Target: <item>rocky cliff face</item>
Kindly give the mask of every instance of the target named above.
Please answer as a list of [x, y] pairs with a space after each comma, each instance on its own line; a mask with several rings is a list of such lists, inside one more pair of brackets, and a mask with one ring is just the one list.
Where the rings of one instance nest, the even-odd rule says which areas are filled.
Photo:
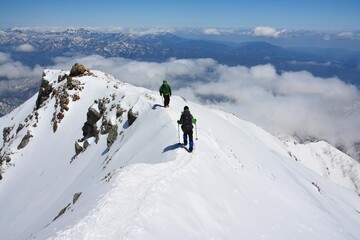
[[[39, 125], [41, 124], [40, 128], [44, 128], [44, 124], [50, 126], [54, 135], [59, 129], [64, 127], [61, 122], [66, 121], [68, 114], [78, 114], [71, 108], [81, 104], [82, 110], [87, 109], [84, 115], [79, 114], [76, 119], [77, 123], [69, 123], [83, 125], [78, 131], [83, 133], [78, 138], [65, 140], [75, 142], [74, 149], [74, 156], [72, 160], [78, 155], [85, 151], [93, 143], [97, 144], [102, 138], [106, 143], [107, 148], [111, 148], [112, 145], [136, 119], [138, 112], [133, 109], [135, 103], [134, 99], [127, 101], [121, 101], [127, 97], [125, 92], [120, 87], [124, 84], [115, 80], [112, 76], [101, 73], [99, 77], [81, 64], [76, 63], [69, 72], [65, 71], [59, 71], [45, 70], [42, 77], [41, 84], [38, 95], [33, 97], [35, 103], [30, 114], [14, 121], [12, 125], [3, 127], [3, 137], [2, 146], [0, 150], [0, 179], [4, 178], [4, 172], [10, 167], [15, 165], [12, 160], [14, 155], [18, 155], [22, 151], [37, 137], [34, 133], [39, 131]], [[100, 85], [105, 85], [108, 91], [102, 95], [86, 97], [86, 104], [81, 101], [81, 95], [93, 95], [85, 90], [86, 84], [83, 79], [94, 81], [98, 81]], [[48, 122], [38, 121], [47, 118], [50, 110], [52, 118]]]

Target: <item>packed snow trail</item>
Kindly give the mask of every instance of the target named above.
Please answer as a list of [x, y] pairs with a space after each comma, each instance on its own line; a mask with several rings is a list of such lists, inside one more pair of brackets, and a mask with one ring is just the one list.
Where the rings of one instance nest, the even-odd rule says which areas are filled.
[[[191, 104], [190, 110], [198, 120], [201, 141], [196, 141], [196, 152], [189, 154], [183, 149], [174, 147], [172, 151], [176, 152], [176, 159], [165, 163], [151, 164], [137, 164], [125, 167], [116, 178], [115, 187], [105, 198], [99, 209], [74, 227], [58, 233], [56, 239], [70, 238], [92, 239], [236, 239], [240, 236], [247, 239], [356, 239], [356, 235], [347, 234], [351, 221], [344, 219], [341, 214], [331, 212], [334, 204], [341, 204], [341, 201], [329, 198], [325, 192], [319, 193], [309, 179], [320, 179], [310, 171], [303, 169], [299, 172], [295, 162], [287, 163], [290, 159], [282, 145], [273, 137], [251, 124], [240, 121], [230, 114], [225, 114], [216, 110], [205, 112], [197, 104]], [[172, 103], [170, 108], [158, 110], [166, 112], [170, 119], [168, 124], [173, 125], [173, 133], [175, 133], [176, 122], [186, 102], [180, 100]], [[359, 221], [358, 216], [353, 212], [354, 221]], [[222, 124], [222, 119], [227, 119], [227, 126]], [[327, 184], [321, 186], [323, 192]], [[208, 121], [202, 122], [202, 117]], [[235, 142], [234, 131], [237, 137]], [[240, 148], [239, 143], [243, 144]]]
[[[122, 83], [103, 73], [95, 71], [95, 76], [78, 77], [85, 90], [78, 93], [80, 100], [70, 101], [69, 108], [54, 134], [51, 121], [56, 111], [54, 98], [49, 98], [44, 106], [38, 110], [39, 118], [37, 122], [33, 119], [27, 127], [15, 134], [15, 139], [2, 144], [12, 151], [12, 163], [0, 184], [0, 239], [187, 239], [317, 239], [321, 240], [356, 239], [360, 236], [360, 198], [352, 191], [339, 186], [320, 176], [294, 160], [283, 143], [262, 129], [231, 114], [189, 102], [178, 96], [172, 96], [169, 108], [161, 108], [161, 96], [156, 92]], [[88, 108], [101, 99], [107, 98], [105, 122], [117, 124], [119, 130], [118, 137], [111, 147], [107, 147], [107, 134], [100, 134], [97, 144], [91, 137], [87, 149], [74, 158], [74, 142], [82, 136], [82, 128], [86, 119]], [[185, 105], [189, 106], [191, 112], [197, 120], [199, 140], [194, 142], [195, 150], [191, 155], [179, 145], [177, 121]], [[33, 98], [0, 122], [1, 127], [15, 126], [13, 132], [33, 110], [36, 98]], [[31, 130], [34, 136], [26, 148], [20, 150], [16, 148], [27, 130]], [[130, 127], [126, 113], [117, 115], [115, 110], [117, 106], [128, 114], [131, 110], [139, 115]], [[46, 78], [61, 88], [62, 84], [57, 81], [60, 71], [47, 70]], [[74, 204], [73, 199], [75, 193], [82, 194]], [[180, 140], [182, 143], [182, 133], [180, 129]]]
[[174, 175], [181, 175], [183, 171], [186, 171], [185, 167], [191, 159], [191, 155], [185, 157], [181, 157], [171, 162], [154, 165], [150, 164], [136, 164], [126, 167], [119, 172], [113, 183], [113, 189], [103, 196], [96, 207], [84, 218], [69, 229], [59, 233], [54, 239], [128, 239], [128, 235], [142, 230], [138, 223], [139, 219], [148, 218], [158, 210], [156, 208], [162, 200], [161, 191], [169, 187], [168, 182], [172, 179]]

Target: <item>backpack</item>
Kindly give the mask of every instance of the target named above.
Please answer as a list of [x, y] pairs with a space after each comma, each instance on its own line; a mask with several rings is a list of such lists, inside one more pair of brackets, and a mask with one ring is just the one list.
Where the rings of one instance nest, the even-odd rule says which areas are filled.
[[193, 118], [190, 112], [189, 111], [185, 111], [183, 114], [182, 128], [184, 129], [188, 129], [189, 130], [193, 128], [192, 123], [192, 118]]
[[162, 93], [165, 95], [169, 95], [170, 91], [169, 86], [168, 84], [163, 84], [161, 88]]

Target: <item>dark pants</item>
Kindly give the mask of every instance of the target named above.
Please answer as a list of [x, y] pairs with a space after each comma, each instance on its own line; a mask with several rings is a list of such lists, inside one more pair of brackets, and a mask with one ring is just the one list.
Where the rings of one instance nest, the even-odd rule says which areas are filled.
[[183, 135], [184, 145], [187, 145], [187, 136], [189, 136], [189, 146], [192, 150], [193, 146], [193, 132], [192, 128], [191, 130], [184, 129], [186, 130], [182, 129], [183, 131]]
[[167, 107], [169, 105], [170, 99], [170, 95], [164, 95], [164, 107]]

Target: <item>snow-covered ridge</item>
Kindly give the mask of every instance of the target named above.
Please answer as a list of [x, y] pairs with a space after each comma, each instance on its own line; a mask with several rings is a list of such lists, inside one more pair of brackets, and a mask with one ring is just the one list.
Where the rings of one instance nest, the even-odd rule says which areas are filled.
[[340, 185], [353, 190], [360, 195], [360, 164], [355, 160], [334, 147], [325, 141], [302, 143], [292, 138], [288, 137], [288, 140], [284, 141], [289, 150], [289, 152], [293, 158], [322, 176]]
[[[69, 71], [45, 69], [41, 89], [39, 93], [8, 115], [0, 119], [0, 129], [5, 129], [1, 143], [1, 150], [3, 178], [0, 182], [0, 239], [264, 239], [356, 239], [360, 234], [360, 200], [352, 185], [341, 186], [303, 166], [300, 162], [319, 160], [291, 145], [287, 145], [262, 129], [231, 114], [192, 103], [179, 96], [172, 96], [170, 108], [162, 109], [162, 100], [158, 93], [126, 84], [103, 72], [89, 70], [78, 76], [71, 76]], [[181, 139], [176, 121], [185, 105], [189, 106], [192, 113], [198, 120], [194, 153], [190, 154], [178, 144]], [[331, 156], [337, 156], [332, 147], [327, 146]], [[338, 163], [333, 161], [334, 170]], [[321, 159], [328, 158], [325, 153]]]

